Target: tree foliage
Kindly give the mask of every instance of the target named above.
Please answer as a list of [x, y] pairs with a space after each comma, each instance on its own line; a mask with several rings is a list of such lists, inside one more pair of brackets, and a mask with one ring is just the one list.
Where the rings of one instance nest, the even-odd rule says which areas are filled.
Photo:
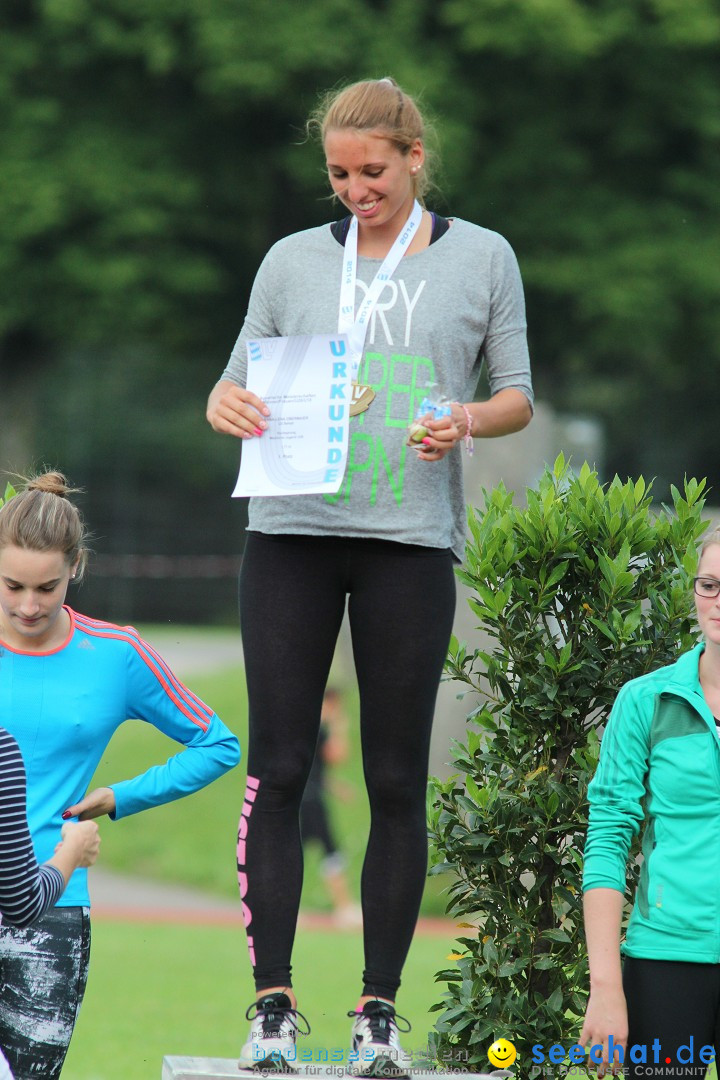
[[581, 924], [581, 852], [587, 824], [586, 790], [598, 759], [598, 733], [622, 684], [667, 662], [693, 643], [691, 578], [696, 564], [696, 543], [701, 531], [704, 482], [686, 481], [683, 495], [673, 488], [673, 509], [653, 512], [650, 487], [642, 479], [603, 486], [587, 465], [574, 477], [561, 456], [527, 495], [527, 509], [516, 506], [502, 484], [485, 496], [485, 509], [471, 514], [465, 566], [459, 576], [472, 590], [471, 606], [491, 644], [490, 651], [453, 640], [447, 670], [475, 701], [466, 742], [455, 747], [455, 776], [434, 783], [430, 813], [434, 874], [453, 870], [448, 910], [476, 932], [460, 939], [456, 963], [436, 977], [447, 985], [435, 1036], [438, 1050], [468, 1051], [469, 1065], [486, 1066], [488, 1044], [502, 1036], [518, 1045], [518, 1075], [533, 1076], [529, 1048], [536, 1043], [570, 1045], [577, 1037], [588, 985]]
[[[463, 74], [463, 145], [454, 193], [463, 213], [508, 235], [519, 253], [526, 286], [535, 379], [542, 396], [567, 410], [582, 410], [601, 416], [607, 425], [609, 466], [624, 473], [656, 476], [656, 489], [663, 495], [682, 473], [714, 476], [720, 463], [708, 449], [720, 385], [720, 265], [713, 255], [720, 232], [720, 206], [715, 193], [720, 183], [720, 84], [715, 76], [720, 60], [720, 10], [713, 0], [534, 0], [448, 0], [437, 16]], [[714, 387], [697, 412], [697, 387], [707, 379]]]
[[[184, 0], [150, 5], [132, 0], [24, 0], [11, 4], [3, 30], [4, 62], [0, 83], [5, 152], [0, 178], [0, 268], [7, 283], [0, 305], [0, 335], [29, 334], [43, 347], [141, 339], [164, 343], [173, 353], [211, 346], [224, 359], [240, 325], [252, 277], [269, 244], [281, 235], [330, 218], [320, 154], [304, 140], [303, 125], [319, 91], [370, 66], [407, 72], [410, 54], [421, 59], [428, 49], [410, 3], [394, 3], [387, 15], [388, 38], [378, 42], [372, 3], [320, 0], [300, 7], [292, 0]], [[399, 58], [391, 41], [402, 41]]]
[[2, 496], [0, 496], [0, 508], [13, 496], [17, 493], [11, 484], [7, 483], [5, 487], [4, 492]]
[[[531, 347], [537, 393], [560, 411], [589, 412], [606, 423], [608, 470], [652, 476], [662, 498], [683, 474], [712, 476], [720, 470], [714, 430], [720, 402], [720, 205], [716, 194], [720, 184], [720, 11], [715, 0], [309, 0], [172, 0], [6, 0], [0, 13], [3, 53], [0, 75], [0, 274], [0, 365], [5, 379], [22, 382], [29, 413], [37, 412], [34, 458], [64, 462], [81, 429], [96, 464], [118, 471], [128, 450], [127, 433], [143, 426], [131, 448], [151, 472], [158, 446], [188, 466], [188, 417], [203, 426], [203, 396], [220, 373], [242, 321], [253, 276], [268, 246], [281, 236], [337, 216], [327, 192], [320, 149], [305, 139], [304, 123], [321, 90], [361, 77], [394, 74], [436, 117], [444, 173], [432, 206], [506, 234], [518, 253], [527, 293]], [[166, 407], [151, 411], [154, 434], [149, 439], [132, 391], [142, 353], [144, 379], [164, 388]], [[43, 392], [52, 371], [77, 407], [72, 423], [45, 425]], [[217, 458], [191, 457], [192, 473], [206, 484], [215, 483]], [[119, 362], [128, 388], [114, 395]], [[193, 431], [189, 443], [200, 448], [203, 436]]]

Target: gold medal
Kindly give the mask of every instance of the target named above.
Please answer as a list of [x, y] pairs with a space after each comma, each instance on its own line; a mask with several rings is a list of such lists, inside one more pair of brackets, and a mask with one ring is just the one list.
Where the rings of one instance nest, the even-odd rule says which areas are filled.
[[355, 416], [367, 410], [376, 396], [375, 391], [368, 385], [353, 382], [351, 402], [349, 410], [350, 416]]

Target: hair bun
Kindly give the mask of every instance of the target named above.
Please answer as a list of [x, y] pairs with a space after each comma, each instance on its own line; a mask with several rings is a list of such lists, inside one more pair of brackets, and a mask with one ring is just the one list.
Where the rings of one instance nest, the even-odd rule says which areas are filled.
[[87, 534], [82, 518], [70, 496], [81, 489], [71, 488], [64, 474], [56, 470], [47, 470], [31, 477], [21, 477], [22, 489], [0, 507], [0, 551], [9, 544], [31, 551], [63, 553], [68, 568], [74, 569], [73, 576], [76, 582], [80, 581], [87, 558], [86, 538]]
[[62, 473], [55, 471], [49, 471], [34, 477], [27, 483], [26, 490], [35, 490], [56, 495], [62, 497], [66, 497], [71, 491], [66, 478]]

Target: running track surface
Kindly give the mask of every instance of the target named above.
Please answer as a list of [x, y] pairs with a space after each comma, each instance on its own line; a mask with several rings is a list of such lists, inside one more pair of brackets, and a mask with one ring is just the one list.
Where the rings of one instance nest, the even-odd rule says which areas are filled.
[[[94, 920], [242, 927], [242, 917], [239, 905], [190, 888], [152, 882], [93, 867], [89, 873], [90, 893]], [[451, 939], [468, 930], [460, 930], [451, 919], [420, 917], [416, 932], [421, 935], [442, 937]], [[301, 910], [299, 922], [300, 928], [346, 933], [350, 928], [339, 926], [330, 914]], [[352, 932], [361, 933], [361, 927], [353, 927]]]

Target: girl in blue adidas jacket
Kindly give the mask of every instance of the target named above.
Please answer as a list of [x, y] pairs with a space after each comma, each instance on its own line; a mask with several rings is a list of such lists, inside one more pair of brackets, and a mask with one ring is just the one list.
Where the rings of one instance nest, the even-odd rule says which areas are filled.
[[[157, 653], [132, 630], [77, 614], [64, 604], [69, 581], [80, 576], [85, 562], [84, 528], [63, 476], [45, 472], [0, 508], [0, 721], [17, 739], [26, 765], [28, 821], [38, 862], [51, 858], [64, 820], [94, 818], [107, 814], [114, 820], [197, 791], [238, 763], [238, 741], [210, 708], [180, 683]], [[57, 906], [28, 930], [0, 926], [0, 1039], [17, 1080], [59, 1077], [86, 984], [90, 939], [87, 870], [76, 870]], [[146, 720], [185, 747], [165, 763], [130, 779], [85, 793], [102, 754], [117, 727], [129, 718]]]
[[[702, 1077], [720, 1048], [720, 700], [720, 530], [713, 531], [703, 545], [694, 586], [697, 617], [704, 641], [672, 664], [628, 683], [619, 694], [603, 737], [598, 769], [589, 789], [590, 819], [585, 851], [584, 884], [585, 923], [590, 967], [591, 992], [581, 1038], [583, 1045], [603, 1046], [602, 1057], [607, 1066], [621, 1057], [612, 1050], [622, 1046], [626, 1075], [633, 1077]], [[643, 857], [639, 884], [624, 944], [620, 946], [626, 864], [631, 842], [643, 827]]]

